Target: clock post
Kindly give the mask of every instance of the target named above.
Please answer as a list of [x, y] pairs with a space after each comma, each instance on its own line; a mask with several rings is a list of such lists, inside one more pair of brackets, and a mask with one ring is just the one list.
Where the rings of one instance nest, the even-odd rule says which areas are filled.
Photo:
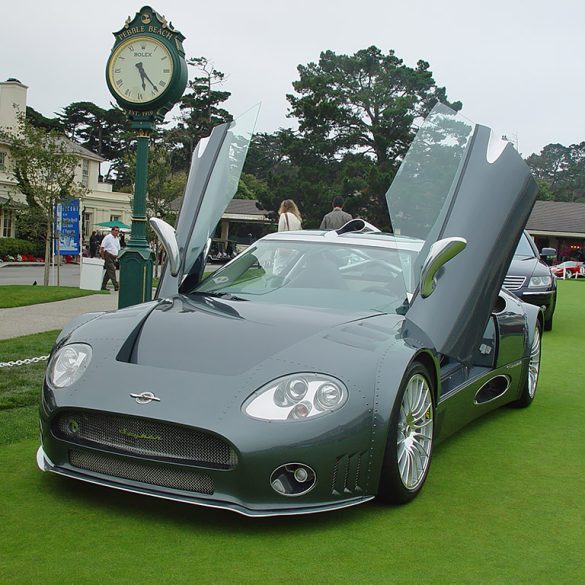
[[157, 125], [181, 97], [187, 84], [187, 69], [182, 41], [186, 38], [163, 17], [148, 6], [144, 6], [132, 20], [129, 16], [120, 32], [113, 33], [116, 39], [107, 63], [106, 78], [108, 88], [121, 108], [125, 110], [131, 122], [131, 128], [136, 131], [136, 168], [131, 236], [127, 246], [120, 254], [120, 289], [118, 307], [121, 308], [151, 300], [152, 290], [153, 255], [147, 242], [146, 215], [146, 202], [148, 187], [148, 158], [149, 140]]

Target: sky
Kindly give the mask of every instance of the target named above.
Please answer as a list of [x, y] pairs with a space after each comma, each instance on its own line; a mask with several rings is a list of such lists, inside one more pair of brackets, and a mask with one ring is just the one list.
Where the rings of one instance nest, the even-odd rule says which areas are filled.
[[[257, 131], [269, 132], [296, 125], [287, 115], [286, 93], [292, 93], [292, 82], [298, 79], [297, 65], [318, 61], [321, 52], [327, 50], [349, 55], [374, 44], [384, 52], [392, 50], [411, 68], [421, 59], [427, 61], [438, 85], [446, 87], [449, 101], [463, 101], [463, 114], [472, 121], [492, 127], [499, 135], [506, 135], [525, 157], [551, 143], [573, 144], [585, 141], [585, 124], [579, 111], [585, 92], [583, 25], [585, 21], [585, 3], [581, 0], [452, 0], [442, 3], [435, 0], [229, 0], [205, 3], [192, 0], [153, 0], [150, 6], [165, 17], [185, 36], [184, 46], [187, 57], [204, 56], [227, 76], [223, 88], [232, 94], [225, 107], [235, 116], [262, 102]], [[128, 16], [134, 16], [144, 4], [122, 0], [102, 0], [98, 2], [56, 0], [40, 3], [36, 0], [17, 0], [5, 14], [0, 55], [0, 81], [15, 77], [28, 86], [28, 105], [50, 118], [72, 102], [89, 101], [108, 109], [112, 100], [105, 82], [105, 65], [115, 40], [111, 33], [120, 29]]]

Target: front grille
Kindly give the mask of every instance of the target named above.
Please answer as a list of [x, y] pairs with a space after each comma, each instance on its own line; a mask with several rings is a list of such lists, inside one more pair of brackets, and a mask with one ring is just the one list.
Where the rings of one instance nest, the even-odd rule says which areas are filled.
[[112, 456], [87, 451], [69, 450], [69, 461], [72, 466], [85, 470], [105, 475], [179, 490], [211, 495], [214, 491], [214, 483], [212, 478], [207, 475], [179, 469], [175, 469], [170, 465], [150, 465], [137, 461], [131, 461]]
[[213, 435], [178, 425], [137, 417], [80, 411], [67, 411], [59, 414], [53, 422], [52, 427], [53, 434], [58, 438], [80, 445], [111, 450], [122, 453], [187, 464], [227, 469], [234, 468], [237, 463], [237, 456], [232, 447], [222, 439]]
[[524, 284], [526, 280], [526, 276], [506, 276], [504, 280], [503, 286], [512, 291], [521, 288]]

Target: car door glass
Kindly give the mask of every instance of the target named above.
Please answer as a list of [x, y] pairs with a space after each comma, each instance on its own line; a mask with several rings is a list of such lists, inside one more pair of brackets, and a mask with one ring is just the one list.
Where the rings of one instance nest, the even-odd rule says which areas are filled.
[[185, 257], [184, 266], [187, 273], [200, 255], [207, 241], [215, 229], [225, 209], [234, 196], [237, 190], [242, 169], [253, 133], [260, 106], [256, 106], [232, 122], [217, 158], [205, 190], [205, 195], [198, 211], [196, 225], [191, 234], [188, 244], [184, 251]]
[[419, 129], [397, 174], [386, 195], [386, 199], [395, 236], [405, 238], [417, 239], [423, 244], [412, 268], [408, 265], [411, 261], [411, 254], [401, 254], [405, 274], [412, 274], [413, 278], [407, 284], [409, 293], [413, 293], [420, 282], [420, 269], [431, 245], [441, 237], [441, 229], [450, 206], [465, 159], [466, 152], [476, 125], [465, 119], [443, 104], [438, 104], [427, 117]]

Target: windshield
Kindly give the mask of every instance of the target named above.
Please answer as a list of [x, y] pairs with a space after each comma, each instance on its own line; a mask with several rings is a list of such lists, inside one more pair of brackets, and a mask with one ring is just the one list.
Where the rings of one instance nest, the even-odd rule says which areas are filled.
[[[420, 268], [432, 244], [441, 237], [440, 231], [450, 207], [457, 184], [457, 180], [461, 173], [467, 149], [476, 126], [446, 106], [438, 104], [431, 112], [420, 127], [398, 172], [386, 196], [394, 234], [418, 238], [426, 242], [417, 259], [414, 273], [413, 288], [409, 288], [408, 292], [413, 293], [420, 280]], [[408, 264], [412, 261], [406, 256], [404, 260]]]
[[193, 293], [207, 293], [240, 299], [276, 304], [304, 306], [345, 310], [372, 310], [389, 313], [399, 313], [405, 310], [406, 292], [401, 261], [396, 248], [380, 247], [375, 245], [314, 241], [260, 240], [227, 265], [218, 270], [193, 289]]

